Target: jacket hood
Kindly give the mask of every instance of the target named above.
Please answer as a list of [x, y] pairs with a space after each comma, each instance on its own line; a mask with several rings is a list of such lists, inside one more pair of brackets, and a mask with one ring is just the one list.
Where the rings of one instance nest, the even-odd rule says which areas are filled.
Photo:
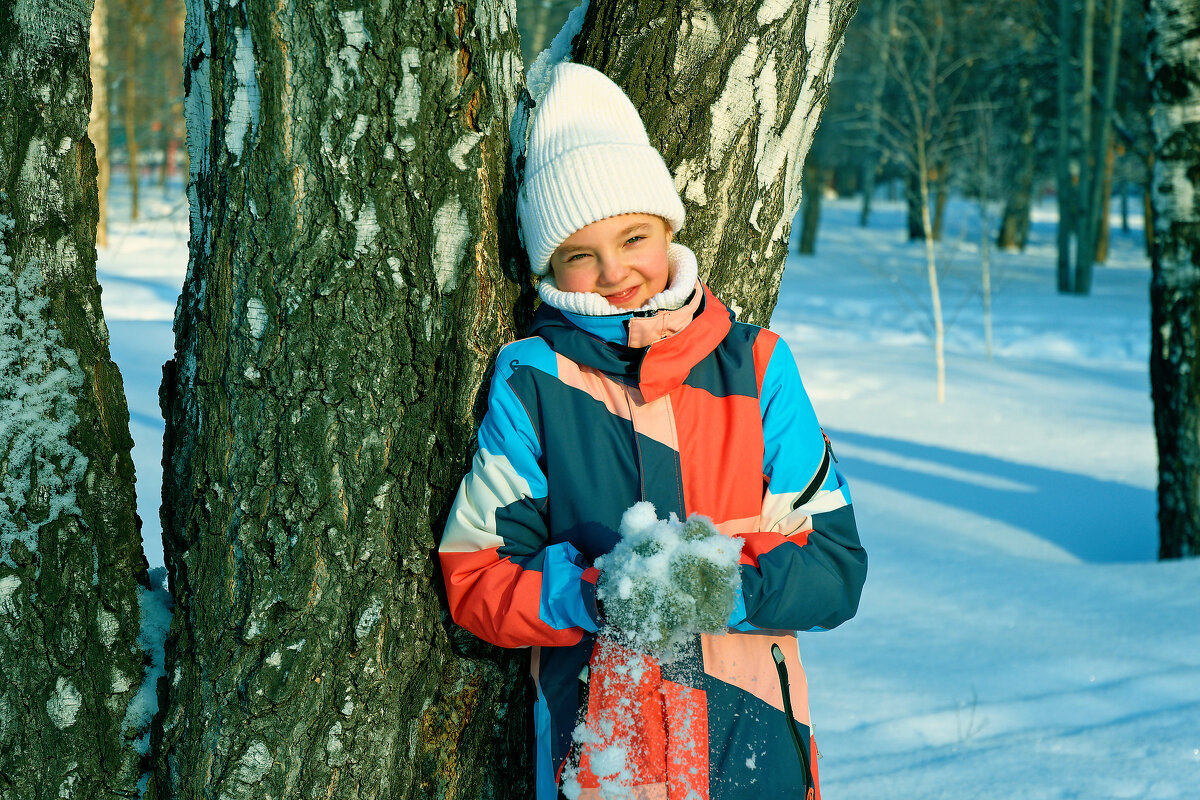
[[638, 388], [646, 402], [660, 398], [681, 385], [695, 366], [718, 346], [731, 329], [735, 315], [698, 279], [693, 294], [683, 306], [674, 310], [660, 310], [649, 313], [635, 311], [620, 315], [600, 317], [578, 315], [543, 304], [538, 308], [528, 334], [541, 337], [558, 353], [582, 365], [594, 368], [621, 382]]

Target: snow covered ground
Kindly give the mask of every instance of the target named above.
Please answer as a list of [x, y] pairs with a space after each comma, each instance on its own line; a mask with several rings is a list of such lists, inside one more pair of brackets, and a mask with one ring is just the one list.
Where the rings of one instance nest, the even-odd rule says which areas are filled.
[[[995, 359], [985, 358], [978, 274], [978, 227], [970, 204], [954, 204], [941, 252], [948, 325], [948, 402], [936, 404], [922, 248], [904, 241], [901, 206], [880, 202], [868, 230], [859, 229], [854, 201], [827, 201], [816, 257], [791, 256], [773, 325], [793, 346], [808, 389], [851, 485], [871, 568], [858, 618], [830, 633], [803, 636], [825, 798], [1196, 798], [1200, 787], [1200, 562], [1156, 564], [1155, 455], [1147, 373], [1149, 272], [1138, 231], [1115, 235], [1112, 265], [1098, 269], [1091, 298], [1061, 297], [1054, 290], [1053, 212], [1040, 208], [1030, 246], [1024, 254], [993, 254]], [[127, 223], [128, 194], [116, 185], [110, 247], [99, 254], [104, 308], [129, 398], [146, 554], [152, 566], [162, 563], [158, 508], [162, 425], [157, 399], [162, 363], [172, 354], [171, 318], [187, 261], [187, 215], [181, 188], [144, 190], [144, 221]]]

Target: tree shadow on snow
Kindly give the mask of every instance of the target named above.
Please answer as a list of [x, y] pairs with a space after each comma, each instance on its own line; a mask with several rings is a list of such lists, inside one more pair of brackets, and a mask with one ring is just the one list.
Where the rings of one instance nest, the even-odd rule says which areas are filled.
[[[1088, 562], [1120, 562], [1153, 560], [1157, 555], [1155, 491], [1074, 473], [1007, 461], [993, 457], [887, 437], [830, 429], [829, 434], [852, 488], [856, 478], [996, 520], [1027, 531]], [[837, 451], [839, 443], [847, 446], [845, 455]]]

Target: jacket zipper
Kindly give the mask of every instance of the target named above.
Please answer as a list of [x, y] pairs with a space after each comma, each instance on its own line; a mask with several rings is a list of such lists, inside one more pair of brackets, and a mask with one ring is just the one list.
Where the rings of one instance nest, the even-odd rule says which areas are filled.
[[799, 733], [797, 729], [792, 707], [786, 667], [784, 661], [784, 656], [777, 643], [773, 643], [771, 647], [772, 656], [775, 662], [780, 685], [787, 725], [801, 763], [804, 782], [806, 800], [813, 800], [815, 789], [809, 755], [802, 745]]
[[827, 476], [832, 455], [832, 448], [827, 438], [822, 461], [812, 479], [804, 490], [792, 505], [793, 511], [811, 500], [817, 492]]

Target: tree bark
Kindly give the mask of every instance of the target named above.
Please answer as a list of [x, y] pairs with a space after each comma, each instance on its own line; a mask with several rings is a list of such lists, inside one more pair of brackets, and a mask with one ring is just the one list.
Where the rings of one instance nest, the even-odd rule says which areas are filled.
[[643, 116], [652, 143], [662, 152], [684, 200], [688, 219], [678, 239], [696, 251], [701, 275], [744, 322], [767, 325], [777, 299], [791, 225], [800, 203], [803, 164], [827, 98], [833, 69], [846, 25], [857, 7], [857, 0], [774, 0], [762, 3], [702, 0], [684, 5], [670, 0], [642, 2], [593, 2], [588, 9], [583, 34], [575, 41], [574, 59], [603, 71], [623, 87]]
[[514, 108], [520, 56], [516, 28], [506, 3], [435, 0], [393, 8], [382, 2], [351, 10], [325, 0], [280, 8], [266, 0], [216, 4], [188, 2], [185, 61], [192, 232], [189, 269], [176, 321], [176, 356], [164, 371], [163, 408], [167, 420], [163, 521], [166, 561], [178, 609], [168, 648], [168, 705], [157, 746], [159, 797], [290, 798], [530, 797], [532, 770], [526, 739], [528, 653], [490, 648], [449, 624], [434, 567], [436, 535], [470, 456], [476, 396], [497, 345], [514, 337], [531, 308], [516, 251], [512, 198], [507, 193], [508, 121]]
[[95, 271], [96, 161], [87, 133], [91, 98], [88, 58], [89, 3], [40, 4], [26, 0], [6, 6], [0, 25], [0, 374], [0, 609], [0, 798], [11, 800], [135, 797], [140, 771], [139, 740], [149, 725], [131, 701], [152, 698], [153, 675], [145, 682], [138, 609], [148, 583], [135, 510], [129, 420], [120, 374], [111, 360]]
[[1155, 217], [1151, 291], [1152, 322], [1151, 375], [1159, 456], [1159, 488], [1160, 559], [1200, 556], [1200, 329], [1200, 121], [1195, 112], [1200, 103], [1200, 10], [1192, 0], [1149, 0], [1149, 66], [1155, 158], [1152, 180]]

